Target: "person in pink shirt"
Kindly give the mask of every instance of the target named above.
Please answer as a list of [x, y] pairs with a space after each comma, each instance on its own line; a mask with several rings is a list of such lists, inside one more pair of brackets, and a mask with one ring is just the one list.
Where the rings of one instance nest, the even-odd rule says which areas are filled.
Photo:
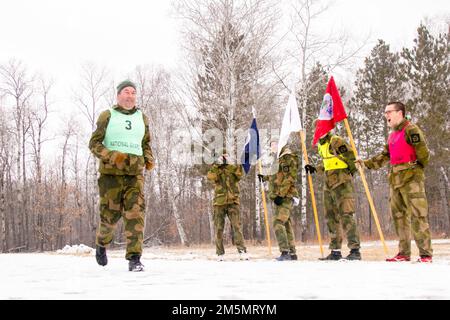
[[357, 159], [356, 163], [370, 169], [378, 169], [390, 163], [389, 181], [390, 187], [390, 206], [396, 232], [399, 238], [399, 252], [395, 257], [385, 260], [391, 262], [411, 261], [411, 230], [420, 254], [419, 262], [432, 262], [432, 253], [431, 234], [428, 219], [428, 203], [426, 198], [424, 168], [429, 162], [430, 154], [424, 134], [420, 128], [406, 119], [406, 106], [401, 102], [389, 102], [385, 108], [385, 117], [388, 125], [392, 130], [382, 152], [368, 160]]

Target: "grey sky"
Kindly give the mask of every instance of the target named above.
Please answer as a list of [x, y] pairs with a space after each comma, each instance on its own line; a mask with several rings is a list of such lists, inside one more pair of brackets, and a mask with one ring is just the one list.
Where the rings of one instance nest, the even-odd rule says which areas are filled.
[[[80, 72], [80, 65], [87, 61], [106, 67], [111, 71], [115, 82], [120, 82], [136, 65], [162, 65], [168, 68], [175, 68], [180, 60], [178, 35], [174, 19], [169, 17], [170, 1], [142, 0], [66, 0], [62, 1], [54, 0], [0, 0], [0, 63], [4, 63], [13, 58], [22, 60], [32, 72], [39, 71], [55, 80], [54, 107], [57, 111], [53, 117], [63, 114], [74, 108], [70, 89], [78, 87]], [[323, 32], [327, 33], [334, 28], [348, 30], [355, 39], [362, 39], [370, 32], [372, 42], [368, 44], [362, 56], [368, 53], [377, 39], [381, 38], [392, 45], [393, 50], [397, 50], [404, 46], [411, 46], [416, 33], [416, 29], [423, 17], [450, 17], [450, 0], [335, 0], [333, 6], [322, 16]]]
[[[14, 57], [22, 60], [31, 68], [51, 75], [58, 82], [79, 73], [79, 65], [87, 60], [112, 68], [117, 81], [138, 64], [158, 64], [173, 67], [178, 63], [178, 37], [173, 19], [169, 18], [170, 1], [130, 0], [126, 1], [108, 0], [67, 0], [63, 1], [51, 0], [23, 0], [7, 1], [1, 0], [0, 35], [1, 42], [0, 63]], [[420, 20], [425, 16], [431, 17], [445, 13], [450, 14], [450, 2], [445, 0], [379, 0], [375, 1], [363, 0], [335, 0], [334, 5], [323, 17], [324, 27], [347, 28], [353, 35], [362, 37], [371, 32], [372, 40], [383, 38], [395, 48], [411, 44]]]
[[362, 34], [367, 31], [371, 31], [372, 41], [381, 38], [392, 45], [393, 49], [399, 49], [403, 46], [411, 46], [412, 41], [415, 37], [417, 28], [420, 22], [424, 17], [433, 18], [441, 18], [445, 16], [450, 20], [450, 2], [445, 0], [379, 0], [375, 1], [363, 0], [337, 0], [335, 1], [339, 16], [339, 21], [349, 28], [352, 33], [358, 34]]
[[138, 64], [152, 64], [173, 65], [175, 61], [176, 49], [173, 44], [176, 43], [176, 35], [167, 16], [169, 5], [168, 1], [149, 1], [129, 0], [125, 1], [109, 0], [75, 0], [60, 1], [54, 0], [17, 0], [15, 1], [2, 1], [0, 24], [0, 39], [2, 39], [2, 48], [0, 52], [0, 63], [14, 57], [22, 60], [31, 68], [51, 74], [58, 82], [75, 73], [79, 74], [79, 67], [82, 62], [89, 61], [109, 67], [119, 74], [128, 71]]

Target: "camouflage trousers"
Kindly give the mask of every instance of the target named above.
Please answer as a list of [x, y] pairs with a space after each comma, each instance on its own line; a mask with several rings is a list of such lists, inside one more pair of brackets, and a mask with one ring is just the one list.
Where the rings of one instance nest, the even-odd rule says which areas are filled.
[[244, 245], [243, 235], [241, 229], [239, 205], [235, 204], [229, 204], [227, 205], [215, 205], [214, 208], [213, 218], [215, 230], [215, 235], [216, 251], [217, 255], [223, 255], [225, 252], [223, 242], [223, 234], [225, 223], [225, 217], [228, 216], [231, 226], [233, 234], [233, 243], [237, 248], [239, 252], [246, 252], [246, 248]]
[[100, 196], [100, 222], [96, 236], [96, 244], [103, 247], [112, 242], [117, 222], [123, 217], [124, 228], [125, 232], [127, 246], [126, 251], [126, 260], [135, 255], [142, 256], [142, 249], [144, 225], [144, 216], [145, 206], [143, 193], [144, 179], [143, 175], [133, 176], [125, 176], [107, 175], [101, 174], [98, 181]]
[[292, 207], [293, 207], [292, 198], [284, 198], [282, 204], [280, 205], [273, 204], [275, 209], [275, 213], [273, 219], [273, 226], [278, 244], [280, 252], [287, 252], [296, 253], [295, 242], [295, 238], [291, 220], [290, 215], [291, 217]]
[[397, 236], [399, 237], [399, 253], [407, 256], [411, 256], [411, 229], [420, 255], [432, 256], [433, 252], [431, 244], [431, 236], [428, 219], [428, 205], [423, 181], [414, 181], [414, 180], [399, 188], [394, 189], [391, 185], [390, 194], [390, 199], [391, 211]]
[[325, 215], [327, 222], [328, 231], [330, 236], [330, 242], [329, 249], [334, 250], [338, 250], [342, 248], [343, 233], [347, 236], [347, 245], [349, 249], [360, 249], [360, 238], [354, 215], [355, 211], [355, 200], [354, 196], [353, 185], [351, 181], [342, 184], [333, 189], [324, 188], [323, 198], [325, 209]]

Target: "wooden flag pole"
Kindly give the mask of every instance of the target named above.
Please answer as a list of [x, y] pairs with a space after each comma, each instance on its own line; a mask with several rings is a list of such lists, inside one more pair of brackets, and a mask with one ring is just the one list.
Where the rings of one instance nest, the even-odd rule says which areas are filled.
[[[367, 182], [365, 176], [363, 167], [361, 165], [357, 165], [365, 190], [366, 194], [376, 225], [386, 256], [388, 255], [388, 251], [380, 225], [376, 211], [371, 194], [370, 193]], [[358, 155], [353, 138], [347, 118], [346, 119], [345, 117], [344, 122], [350, 141], [353, 151], [356, 157], [358, 159]]]
[[[315, 196], [314, 191], [311, 174], [307, 174], [308, 178], [309, 185], [313, 210], [315, 222], [320, 250], [322, 258], [324, 257], [321, 235], [318, 219]], [[299, 133], [303, 151], [303, 153], [305, 161], [305, 165], [308, 165], [309, 163], [306, 146], [305, 143], [305, 135], [304, 131], [300, 131]]]
[[[266, 233], [266, 237], [268, 241], [269, 255], [272, 256], [272, 248], [270, 234], [270, 226], [268, 220], [267, 206], [265, 193], [264, 186], [263, 182], [261, 182], [261, 190], [263, 203], [264, 215]], [[262, 174], [262, 169], [261, 160], [258, 160], [259, 173]]]

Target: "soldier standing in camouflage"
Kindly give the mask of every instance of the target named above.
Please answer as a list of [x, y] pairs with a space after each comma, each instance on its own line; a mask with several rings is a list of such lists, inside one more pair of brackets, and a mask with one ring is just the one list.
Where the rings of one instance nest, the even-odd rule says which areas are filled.
[[355, 164], [355, 155], [343, 138], [337, 135], [333, 135], [329, 132], [319, 140], [318, 150], [319, 154], [323, 160], [323, 165], [319, 165], [317, 169], [311, 165], [306, 165], [305, 169], [307, 173], [312, 174], [317, 171], [325, 174], [325, 180], [323, 192], [323, 198], [328, 230], [330, 237], [330, 243], [329, 247], [331, 252], [328, 256], [319, 260], [338, 260], [342, 258], [341, 250], [342, 244], [342, 234], [341, 227], [347, 238], [347, 245], [350, 250], [350, 254], [345, 258], [348, 260], [361, 260], [360, 247], [360, 239], [358, 230], [354, 216], [355, 210], [355, 199], [352, 178], [353, 174], [357, 171]]
[[119, 84], [117, 88], [117, 104], [110, 109], [102, 112], [97, 121], [97, 127], [90, 139], [89, 147], [92, 153], [98, 158], [100, 163], [99, 168], [100, 176], [98, 181], [100, 196], [100, 222], [96, 236], [96, 259], [99, 265], [103, 266], [107, 264], [106, 246], [112, 241], [117, 222], [123, 217], [125, 233], [127, 239], [126, 258], [129, 262], [129, 271], [143, 271], [144, 267], [140, 261], [142, 253], [145, 205], [143, 196], [144, 184], [143, 169], [151, 170], [154, 166], [154, 160], [150, 144], [149, 122], [147, 117], [135, 106], [136, 100], [136, 85], [128, 80]]
[[274, 156], [274, 163], [278, 165], [273, 175], [268, 176], [258, 175], [260, 181], [269, 181], [269, 198], [275, 203], [275, 213], [273, 219], [273, 226], [281, 255], [276, 259], [279, 261], [284, 261], [297, 260], [294, 231], [292, 225], [291, 215], [293, 207], [293, 199], [298, 197], [298, 191], [295, 185], [297, 178], [299, 162], [298, 157], [287, 145], [282, 148], [277, 162], [276, 158], [278, 147], [276, 142], [272, 141], [271, 149]]
[[399, 253], [394, 257], [386, 260], [390, 262], [410, 261], [411, 251], [411, 228], [420, 256], [417, 262], [432, 262], [432, 254], [431, 235], [428, 220], [428, 205], [425, 190], [424, 179], [424, 167], [429, 163], [429, 152], [424, 135], [419, 127], [405, 119], [406, 107], [402, 102], [389, 102], [385, 109], [385, 117], [389, 126], [392, 130], [384, 149], [381, 153], [367, 160], [358, 159], [357, 162], [369, 169], [378, 169], [390, 162], [391, 167], [389, 174], [391, 212], [396, 232], [399, 238]]
[[213, 216], [215, 231], [216, 254], [219, 261], [223, 261], [225, 252], [223, 242], [223, 234], [225, 223], [225, 217], [228, 216], [233, 233], [233, 241], [237, 248], [241, 260], [248, 260], [249, 258], [246, 252], [241, 226], [240, 215], [240, 205], [239, 192], [240, 194], [239, 182], [243, 175], [243, 170], [241, 165], [235, 165], [229, 163], [228, 155], [224, 152], [216, 161], [207, 174], [207, 179], [214, 184], [214, 190], [215, 194], [213, 202], [214, 209]]

